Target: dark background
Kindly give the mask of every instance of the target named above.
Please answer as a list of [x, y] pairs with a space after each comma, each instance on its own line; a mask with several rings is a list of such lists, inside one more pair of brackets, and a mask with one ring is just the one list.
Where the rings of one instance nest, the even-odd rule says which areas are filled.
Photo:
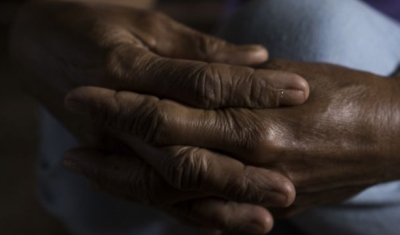
[[[23, 92], [18, 80], [14, 77], [8, 57], [8, 34], [17, 11], [24, 1], [0, 1], [0, 231], [0, 235], [49, 234], [67, 234], [66, 230], [58, 220], [47, 213], [41, 206], [37, 198], [35, 171], [35, 164], [38, 141], [36, 108], [37, 104], [34, 99]], [[204, 31], [211, 31], [214, 27], [215, 16], [220, 12], [222, 5], [216, 1], [198, 1], [198, 5], [195, 0], [185, 1], [183, 5], [176, 1], [168, 1], [164, 0], [157, 7], [179, 20]]]
[[36, 155], [37, 141], [37, 131], [36, 102], [30, 97], [24, 94], [20, 87], [19, 83], [13, 75], [8, 57], [7, 41], [9, 29], [16, 11], [20, 5], [20, 1], [12, 1], [6, 2], [2, 1], [0, 4], [0, 234], [5, 235], [12, 234], [67, 234], [61, 224], [45, 212], [40, 205], [37, 199], [34, 166]]

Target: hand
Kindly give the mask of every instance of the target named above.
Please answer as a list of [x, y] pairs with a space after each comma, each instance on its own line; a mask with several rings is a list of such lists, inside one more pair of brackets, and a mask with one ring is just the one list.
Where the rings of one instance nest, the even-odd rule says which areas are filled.
[[[133, 91], [171, 99], [193, 106], [207, 109], [227, 106], [255, 108], [269, 108], [285, 105], [294, 105], [303, 103], [308, 95], [308, 84], [301, 77], [288, 73], [276, 71], [255, 70], [247, 66], [260, 64], [267, 59], [267, 52], [263, 47], [255, 45], [236, 46], [208, 35], [197, 32], [178, 23], [159, 12], [107, 5], [50, 1], [28, 4], [21, 12], [13, 28], [10, 51], [26, 90], [32, 94], [82, 142], [91, 146], [116, 145], [98, 127], [94, 127], [90, 120], [85, 120], [66, 111], [63, 107], [64, 96], [72, 89], [84, 85], [98, 86], [121, 90]], [[243, 66], [234, 66], [222, 63], [234, 64]]]
[[[78, 174], [82, 174], [90, 180], [93, 189], [105, 191], [137, 203], [146, 204], [164, 211], [176, 217], [186, 224], [209, 230], [221, 230], [237, 232], [245, 232], [257, 234], [264, 234], [271, 230], [273, 223], [273, 219], [270, 213], [262, 207], [243, 202], [247, 199], [253, 198], [256, 203], [258, 197], [265, 200], [266, 205], [276, 203], [286, 203], [282, 196], [273, 193], [271, 187], [283, 188], [288, 184], [287, 180], [278, 174], [264, 170], [260, 170], [254, 167], [246, 167], [238, 161], [215, 154], [204, 155], [203, 164], [196, 171], [196, 165], [192, 166], [198, 178], [185, 174], [186, 169], [171, 169], [171, 175], [177, 180], [173, 185], [167, 182], [148, 164], [129, 150], [123, 149], [112, 154], [107, 154], [89, 149], [82, 148], [71, 151], [64, 160], [64, 165], [70, 170]], [[148, 156], [158, 154], [153, 149], [141, 149], [141, 154]], [[256, 180], [263, 180], [262, 184], [263, 188], [256, 188]], [[228, 200], [235, 199], [243, 203]], [[219, 197], [223, 193], [226, 197]], [[198, 180], [192, 183], [191, 180]], [[269, 198], [264, 195], [269, 194]]]
[[[128, 92], [120, 92], [99, 88], [80, 88], [70, 93], [66, 100], [66, 104], [71, 110], [90, 114], [95, 121], [109, 127], [113, 134], [134, 148], [138, 146], [132, 140], [137, 137], [155, 146], [163, 146], [184, 145], [210, 149], [227, 154], [240, 160], [246, 164], [264, 168], [281, 173], [289, 178], [296, 187], [297, 198], [293, 206], [281, 213], [287, 216], [315, 206], [340, 202], [370, 186], [382, 182], [399, 179], [399, 133], [400, 111], [397, 103], [399, 99], [400, 89], [398, 80], [383, 79], [371, 74], [326, 64], [311, 64], [282, 61], [274, 61], [266, 64], [263, 68], [281, 70], [296, 73], [306, 78], [311, 88], [311, 93], [307, 102], [300, 106], [270, 110], [255, 110], [236, 108], [212, 110], [202, 110], [186, 107], [172, 101]], [[197, 157], [192, 154], [180, 155], [177, 161], [173, 154], [169, 158], [164, 156], [151, 156], [146, 159], [162, 175], [168, 180], [166, 169], [189, 169], [193, 166], [201, 166], [201, 157]]]
[[[84, 85], [90, 85], [137, 92], [175, 100], [181, 103], [202, 108], [234, 107], [269, 108], [284, 105], [296, 105], [304, 102], [308, 94], [308, 86], [303, 79], [292, 74], [276, 71], [255, 70], [247, 66], [253, 66], [267, 61], [267, 52], [262, 46], [254, 45], [236, 46], [211, 36], [198, 32], [176, 22], [159, 12], [109, 5], [60, 2], [31, 3], [21, 12], [13, 31], [11, 43], [11, 54], [19, 66], [19, 70], [25, 70], [25, 85], [31, 92], [56, 113], [66, 93], [73, 88]], [[60, 117], [66, 116], [64, 112]]]
[[[121, 90], [133, 91], [176, 100], [184, 104], [206, 109], [225, 107], [272, 108], [284, 105], [296, 105], [304, 102], [308, 95], [308, 84], [299, 76], [289, 73], [267, 70], [255, 70], [249, 67], [264, 62], [267, 58], [267, 51], [262, 46], [236, 46], [210, 36], [195, 31], [177, 23], [161, 13], [105, 5], [59, 2], [32, 3], [23, 9], [13, 29], [11, 44], [11, 54], [25, 79], [24, 86], [40, 101], [83, 142], [98, 146], [103, 144], [103, 136], [109, 141], [108, 135], [103, 135], [101, 128], [93, 127], [92, 122], [70, 114], [63, 109], [62, 103], [65, 95], [73, 88], [84, 85], [91, 85]], [[262, 185], [271, 185], [271, 192], [260, 188], [260, 197], [239, 198], [242, 201], [256, 201], [261, 204], [273, 203], [277, 205], [288, 205], [293, 198], [293, 187], [285, 177], [271, 173], [266, 179], [276, 176], [276, 181]], [[217, 195], [226, 195], [229, 191], [219, 192], [221, 184], [209, 189]], [[243, 193], [245, 186], [232, 189]], [[277, 199], [273, 200], [273, 191], [277, 191]], [[267, 220], [264, 227], [271, 225]]]

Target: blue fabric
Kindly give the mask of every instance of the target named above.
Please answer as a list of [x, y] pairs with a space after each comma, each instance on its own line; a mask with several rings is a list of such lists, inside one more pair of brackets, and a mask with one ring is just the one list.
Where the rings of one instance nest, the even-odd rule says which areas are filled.
[[[230, 22], [220, 34], [230, 41], [240, 43], [260, 43], [268, 47], [272, 57], [304, 61], [330, 62], [376, 73], [382, 75], [388, 75], [395, 71], [400, 61], [400, 30], [398, 24], [357, 0], [260, 0], [247, 4]], [[105, 234], [164, 235], [197, 234], [198, 232], [181, 226], [163, 214], [146, 207], [126, 202], [105, 194], [91, 192], [84, 178], [70, 174], [61, 166], [61, 159], [68, 150], [78, 145], [74, 137], [43, 109], [41, 114], [41, 148], [38, 166], [39, 191], [43, 203], [49, 211], [60, 218], [76, 234]], [[400, 207], [400, 183], [395, 182], [374, 187], [368, 190], [342, 205], [316, 209], [292, 219], [290, 223], [309, 235], [359, 235], [374, 235], [378, 234], [399, 235]], [[286, 233], [278, 230], [274, 233], [281, 235]]]
[[[400, 1], [396, 0], [362, 0], [367, 3], [376, 9], [389, 16], [396, 20], [400, 21]], [[227, 15], [231, 15], [239, 6], [243, 4], [244, 0], [228, 0], [227, 3], [226, 11]]]
[[[386, 76], [390, 75], [398, 68], [400, 60], [400, 29], [397, 23], [359, 0], [258, 0], [251, 3], [238, 12], [224, 28], [220, 35], [229, 41], [241, 44], [252, 43], [258, 43], [264, 45], [269, 49], [271, 57], [310, 62], [324, 62], [337, 64]], [[308, 235], [359, 235], [374, 235], [378, 234], [393, 235], [400, 235], [400, 182], [392, 182], [370, 188], [356, 197], [341, 205], [315, 209], [290, 220], [301, 231]]]

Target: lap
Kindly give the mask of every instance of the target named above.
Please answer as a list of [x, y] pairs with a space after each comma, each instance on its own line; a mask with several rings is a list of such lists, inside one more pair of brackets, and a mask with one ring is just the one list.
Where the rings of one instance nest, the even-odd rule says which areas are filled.
[[[250, 43], [257, 43], [266, 46], [270, 52], [270, 57], [309, 62], [323, 62], [336, 64], [385, 76], [390, 75], [397, 70], [400, 60], [400, 28], [398, 24], [360, 1], [354, 0], [260, 0], [252, 2], [239, 11], [221, 30], [220, 35], [230, 41], [241, 44]], [[393, 182], [371, 188], [342, 205], [315, 209], [290, 220], [290, 222], [309, 235], [323, 234], [337, 234], [350, 235], [359, 234], [370, 235], [382, 233], [392, 235], [398, 234], [398, 229], [396, 221], [400, 221], [400, 182]], [[276, 234], [291, 234], [276, 228]]]
[[[224, 28], [221, 35], [230, 41], [238, 43], [258, 43], [263, 44], [269, 48], [272, 58], [280, 58], [304, 61], [328, 62], [385, 75], [392, 73], [397, 67], [400, 59], [400, 29], [396, 23], [356, 0], [259, 0], [251, 3], [244, 7]], [[62, 169], [61, 159], [65, 152], [78, 144], [71, 134], [47, 113], [42, 113], [42, 148], [38, 171], [42, 200], [49, 210], [61, 218], [78, 234], [99, 234], [95, 230], [103, 230], [103, 234], [150, 234], [154, 235], [175, 234], [194, 234], [193, 230], [189, 230], [176, 224], [165, 217], [147, 208], [121, 201], [109, 196], [95, 194], [89, 190], [83, 178], [74, 176]], [[323, 226], [333, 224], [332, 219], [340, 221], [344, 218], [351, 218], [364, 210], [354, 210], [362, 201], [371, 205], [382, 205], [383, 198], [374, 199], [374, 193], [368, 193], [352, 201], [353, 205], [334, 208], [335, 213], [328, 209], [318, 210], [290, 221], [299, 225], [307, 224], [314, 228], [319, 228], [315, 224]], [[276, 235], [282, 235], [288, 233], [275, 230]], [[383, 186], [384, 190], [388, 190], [388, 186]], [[388, 212], [380, 212], [375, 210], [376, 214]], [[362, 222], [369, 222], [368, 218]]]

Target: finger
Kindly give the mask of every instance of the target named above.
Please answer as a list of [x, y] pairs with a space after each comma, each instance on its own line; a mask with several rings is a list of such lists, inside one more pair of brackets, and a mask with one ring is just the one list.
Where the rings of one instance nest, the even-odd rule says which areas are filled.
[[143, 145], [138, 146], [131, 138], [122, 137], [145, 161], [151, 164], [154, 168], [169, 184], [178, 189], [188, 191], [199, 191], [237, 202], [243, 202], [261, 205], [267, 207], [286, 207], [293, 203], [296, 193], [293, 185], [287, 178], [280, 174], [266, 169], [249, 166], [246, 166], [240, 162], [232, 158], [203, 149], [191, 147], [181, 147], [179, 146], [163, 148], [163, 152], [155, 152], [153, 148]]
[[308, 97], [309, 89], [307, 82], [298, 75], [285, 72], [269, 70], [257, 70], [247, 67], [234, 66], [223, 64], [210, 64], [202, 62], [162, 58], [142, 48], [134, 47], [128, 43], [116, 48], [110, 56], [107, 68], [109, 74], [106, 86], [119, 90], [127, 90], [145, 94], [150, 94], [158, 97], [171, 99], [190, 106], [211, 109], [225, 107], [272, 108], [287, 105], [287, 106], [303, 104]]
[[155, 50], [162, 55], [172, 55], [172, 57], [192, 60], [196, 60], [208, 62], [213, 62], [224, 63], [233, 65], [252, 66], [260, 64], [264, 62], [268, 59], [268, 52], [262, 45], [235, 45], [218, 38], [195, 31], [187, 28], [177, 35], [168, 35], [172, 41], [177, 41], [182, 42], [178, 48], [175, 44], [168, 43], [166, 40], [160, 40], [160, 43], [156, 44]]
[[[123, 157], [119, 155], [105, 155], [97, 151], [82, 149], [71, 151], [64, 160], [64, 165], [69, 169], [76, 173], [85, 175], [102, 189], [119, 196], [141, 203], [147, 203], [153, 206], [161, 206], [166, 209], [173, 207], [178, 202], [199, 198], [201, 193], [197, 193], [193, 194], [179, 191], [169, 187], [141, 161], [133, 157]], [[204, 202], [199, 200], [199, 205], [194, 205], [191, 210], [188, 204], [179, 204], [180, 211], [186, 213], [186, 217], [195, 218], [203, 224], [211, 224], [217, 228], [230, 229], [242, 228], [243, 224], [255, 223], [260, 227], [264, 226], [264, 228], [270, 226], [270, 214], [260, 207], [250, 205], [240, 206], [236, 204], [229, 203]], [[231, 213], [235, 213], [235, 218], [227, 220], [225, 217]]]
[[135, 202], [144, 203], [154, 206], [160, 206], [169, 205], [186, 200], [202, 197], [202, 193], [196, 192], [182, 192], [172, 187], [164, 180], [147, 164], [139, 158], [133, 156], [129, 157], [116, 154], [107, 155], [101, 152], [93, 150], [81, 148], [70, 151], [64, 159], [64, 166], [69, 170], [77, 174], [83, 175], [90, 180], [91, 184], [98, 190], [102, 190]]
[[347, 186], [345, 187], [318, 192], [305, 193], [301, 193], [297, 194], [295, 202], [290, 207], [286, 208], [275, 208], [271, 210], [276, 217], [281, 218], [288, 218], [316, 207], [336, 204], [340, 204], [361, 192], [369, 186]]
[[187, 202], [180, 203], [171, 208], [172, 213], [181, 218], [185, 218], [185, 220], [204, 228], [220, 230], [231, 232], [245, 232], [253, 234], [264, 234], [269, 232], [273, 226], [273, 219], [270, 213], [265, 208], [249, 204], [244, 204], [226, 201], [219, 199], [208, 198], [206, 199], [199, 199]]
[[[185, 126], [180, 119], [192, 120], [196, 125], [203, 119], [198, 117], [203, 112], [214, 112], [212, 111], [193, 110], [198, 116], [188, 116], [192, 114], [183, 107], [175, 103], [167, 101], [163, 106], [170, 114], [160, 114], [166, 119], [162, 122], [160, 117], [149, 117], [148, 114], [156, 110], [159, 101], [153, 97], [140, 95], [128, 92], [118, 94], [114, 91], [100, 88], [78, 88], [79, 95], [73, 94], [67, 99], [71, 106], [78, 105], [80, 110], [91, 113], [100, 126], [117, 130], [112, 132], [115, 137], [124, 141], [145, 159], [149, 163], [173, 186], [178, 189], [189, 190], [199, 190], [207, 192], [236, 201], [260, 204], [266, 206], [288, 206], [293, 202], [295, 195], [294, 185], [283, 175], [264, 169], [252, 167], [246, 167], [238, 161], [225, 156], [202, 149], [186, 147], [180, 147], [164, 148], [165, 154], [161, 154], [157, 151], [140, 143], [135, 136], [142, 140], [152, 143], [168, 140], [183, 142], [190, 138], [192, 142], [191, 146], [202, 143], [202, 139], [209, 142], [210, 134], [220, 135], [220, 141], [226, 140], [226, 135], [219, 133], [214, 126], [208, 127], [211, 131], [204, 131], [204, 127], [193, 127], [189, 124]], [[176, 123], [164, 123], [180, 113]], [[210, 115], [206, 122], [215, 119]], [[191, 133], [199, 133], [194, 138]], [[218, 124], [217, 129], [222, 128]], [[237, 141], [233, 141], [234, 146]]]
[[[234, 65], [241, 65], [250, 66], [259, 64], [265, 62], [268, 58], [268, 52], [263, 46], [257, 45], [245, 45], [243, 46], [230, 44], [225, 41], [209, 35], [201, 33], [183, 25], [173, 20], [165, 14], [157, 12], [153, 12], [134, 20], [143, 22], [137, 27], [132, 29], [133, 34], [137, 37], [141, 39], [144, 44], [153, 51], [160, 55], [167, 57], [212, 62], [228, 63]], [[140, 25], [147, 25], [141, 29]]]
[[255, 113], [246, 109], [227, 109], [215, 111], [190, 108], [169, 100], [160, 100], [155, 97], [128, 92], [117, 92], [109, 89], [90, 87], [82, 87], [74, 90], [67, 95], [65, 103], [67, 108], [72, 111], [84, 114], [89, 114], [98, 125], [138, 138], [153, 145], [162, 146], [180, 145], [193, 146], [224, 151], [244, 160], [243, 156], [264, 156], [265, 153], [258, 153], [252, 146], [260, 141], [266, 142], [259, 133], [261, 127], [259, 123], [247, 119]]

